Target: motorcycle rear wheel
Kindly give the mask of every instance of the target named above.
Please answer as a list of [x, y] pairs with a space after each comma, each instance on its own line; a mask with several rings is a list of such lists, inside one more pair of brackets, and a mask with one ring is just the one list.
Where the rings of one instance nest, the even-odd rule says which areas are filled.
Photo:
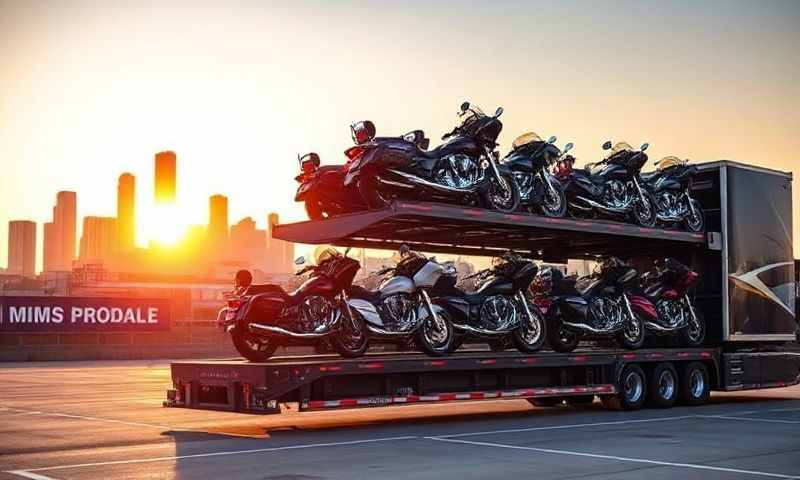
[[485, 207], [504, 213], [511, 213], [518, 209], [520, 204], [520, 193], [519, 188], [512, 174], [508, 173], [501, 173], [505, 186], [498, 182], [497, 178], [492, 175], [482, 199]]
[[555, 351], [561, 353], [568, 353], [576, 349], [580, 340], [579, 334], [566, 329], [560, 320], [555, 320], [549, 327], [549, 335], [548, 333], [550, 347]]
[[243, 328], [235, 328], [231, 333], [231, 337], [235, 348], [246, 360], [253, 362], [263, 362], [269, 359], [274, 353], [278, 346], [274, 339], [270, 339], [258, 336], [250, 332]]

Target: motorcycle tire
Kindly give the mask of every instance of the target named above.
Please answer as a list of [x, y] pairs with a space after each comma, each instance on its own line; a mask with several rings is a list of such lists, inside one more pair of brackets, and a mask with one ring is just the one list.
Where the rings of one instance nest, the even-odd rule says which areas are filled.
[[691, 324], [681, 329], [678, 334], [680, 345], [686, 347], [697, 347], [702, 345], [705, 339], [706, 333], [706, 325], [703, 316], [693, 307], [698, 323], [696, 330], [695, 328], [690, 330]]
[[[553, 180], [553, 186], [556, 191], [556, 194], [558, 198], [557, 204], [550, 206], [547, 205], [547, 201], [544, 197], [539, 208], [542, 214], [548, 217], [555, 218], [561, 218], [566, 216], [568, 205], [567, 199], [564, 187], [560, 182]], [[547, 191], [544, 195], [545, 198], [551, 195], [546, 186]]]
[[705, 227], [704, 218], [703, 212], [700, 205], [698, 201], [692, 200], [692, 205], [697, 213], [698, 211], [698, 217], [695, 219], [691, 218], [691, 215], [684, 220], [684, 225], [687, 231], [696, 233], [700, 233], [704, 231]]
[[421, 321], [423, 322], [418, 329], [415, 338], [416, 345], [419, 350], [430, 356], [442, 356], [451, 353], [455, 339], [455, 334], [450, 315], [445, 309], [434, 305], [434, 308], [442, 323], [443, 330], [437, 333], [442, 337], [440, 339], [433, 336], [437, 334], [431, 327], [434, 320], [428, 315]]
[[[546, 323], [542, 315], [537, 306], [531, 303], [529, 307], [534, 318], [533, 320], [527, 318], [523, 319], [521, 325], [512, 332], [512, 341], [515, 347], [522, 353], [533, 353], [541, 349], [546, 342], [547, 338], [547, 334]], [[528, 324], [529, 328], [524, 327]]]
[[235, 328], [231, 333], [231, 337], [235, 348], [244, 358], [251, 362], [263, 362], [269, 359], [274, 353], [278, 346], [275, 340], [257, 336], [243, 328]]
[[497, 180], [493, 175], [489, 180], [489, 184], [482, 198], [484, 207], [505, 213], [510, 213], [516, 211], [520, 205], [520, 193], [519, 188], [512, 174], [508, 173], [501, 173], [501, 176], [504, 180], [507, 186], [510, 186], [511, 192], [504, 192], [502, 201], [497, 195], [501, 192], [498, 192], [498, 188], [502, 188]]
[[646, 205], [643, 205], [641, 201], [636, 201], [634, 204], [634, 208], [633, 215], [637, 224], [643, 227], [651, 228], [655, 226], [657, 218], [657, 209], [656, 204], [651, 193], [645, 191], [645, 199]]
[[618, 335], [618, 340], [622, 347], [629, 350], [635, 350], [640, 348], [644, 345], [645, 339], [645, 327], [641, 318], [634, 316], [634, 319], [630, 322], [631, 326], [626, 324]]
[[361, 315], [353, 309], [352, 312], [352, 317], [345, 311], [340, 321], [342, 322], [336, 334], [332, 336], [331, 342], [334, 349], [341, 356], [347, 358], [355, 358], [364, 355], [369, 346], [369, 341], [367, 329], [365, 321]]
[[321, 204], [316, 198], [310, 198], [305, 201], [305, 209], [308, 216], [310, 220], [318, 221], [316, 220], [322, 220], [331, 216], [324, 210]]
[[374, 179], [362, 178], [357, 181], [357, 189], [363, 200], [369, 209], [379, 209], [388, 206], [390, 202], [385, 199], [377, 188], [377, 183]]
[[553, 350], [559, 353], [568, 353], [576, 349], [580, 341], [579, 334], [566, 330], [559, 320], [555, 320], [548, 327], [548, 343]]

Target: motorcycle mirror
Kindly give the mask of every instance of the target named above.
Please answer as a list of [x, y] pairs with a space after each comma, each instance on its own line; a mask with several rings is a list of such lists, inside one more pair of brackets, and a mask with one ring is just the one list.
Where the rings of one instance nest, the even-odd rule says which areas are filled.
[[470, 107], [470, 103], [466, 101], [461, 104], [460, 109], [462, 113], [467, 111]]
[[643, 143], [640, 148], [640, 152], [641, 150], [642, 152], [648, 149], [649, 147], [649, 143]]
[[569, 152], [574, 146], [572, 142], [568, 143], [564, 146], [563, 153], [565, 153]]
[[607, 141], [602, 145], [602, 149], [604, 150], [608, 150], [612, 148], [612, 144], [611, 141]]
[[501, 116], [504, 111], [505, 110], [501, 107], [496, 108], [495, 117], [497, 117]]
[[552, 136], [548, 139], [548, 143], [551, 144], [555, 143], [557, 139], [557, 137], [556, 136]]
[[344, 256], [347, 256], [351, 250], [352, 247], [347, 247], [344, 253]]
[[302, 265], [306, 263], [306, 261], [305, 257], [301, 256], [299, 257], [298, 257], [294, 260], [294, 264], [300, 266], [298, 265]]

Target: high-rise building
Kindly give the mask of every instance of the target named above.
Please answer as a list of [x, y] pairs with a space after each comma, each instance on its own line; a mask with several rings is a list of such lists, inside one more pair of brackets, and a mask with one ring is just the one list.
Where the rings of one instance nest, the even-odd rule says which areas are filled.
[[268, 254], [269, 258], [268, 273], [288, 273], [293, 270], [294, 248], [293, 243], [274, 238], [273, 233], [274, 227], [279, 224], [279, 218], [278, 214], [273, 212], [268, 214], [267, 220], [268, 226]]
[[26, 277], [31, 277], [35, 276], [36, 251], [36, 223], [32, 221], [23, 220], [9, 221], [8, 236], [8, 273], [22, 275]]
[[256, 268], [261, 270], [265, 270], [267, 266], [267, 244], [266, 231], [257, 229], [255, 222], [251, 217], [246, 217], [230, 228], [230, 238], [228, 243], [229, 251], [228, 259], [239, 262], [244, 262], [252, 268]]
[[208, 242], [212, 252], [218, 254], [224, 251], [228, 238], [229, 233], [228, 212], [228, 198], [220, 194], [214, 195], [209, 198]]
[[117, 220], [119, 247], [121, 251], [129, 251], [134, 248], [136, 239], [135, 224], [135, 177], [129, 173], [124, 173], [118, 178], [117, 199]]
[[99, 260], [108, 264], [110, 260], [117, 251], [118, 243], [118, 234], [117, 219], [113, 217], [86, 216], [83, 221], [83, 231], [80, 244], [80, 258], [82, 262]]
[[70, 270], [75, 257], [76, 243], [77, 211], [77, 200], [75, 192], [67, 191], [62, 191], [57, 193], [56, 205], [54, 209], [54, 213], [53, 222], [55, 226], [55, 234], [54, 239], [58, 245], [53, 247], [53, 252], [57, 254], [58, 261], [55, 267], [59, 270]]
[[172, 151], [164, 151], [155, 154], [155, 199], [157, 203], [174, 203], [176, 195], [176, 154]]
[[43, 272], [50, 272], [58, 270], [59, 254], [57, 233], [55, 223], [51, 222], [44, 223], [43, 232]]

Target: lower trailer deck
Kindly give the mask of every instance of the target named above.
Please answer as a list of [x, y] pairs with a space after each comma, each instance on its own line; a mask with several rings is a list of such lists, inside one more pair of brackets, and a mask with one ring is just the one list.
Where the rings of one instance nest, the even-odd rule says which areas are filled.
[[712, 348], [683, 349], [605, 350], [580, 350], [567, 354], [548, 352], [525, 354], [515, 352], [465, 352], [439, 358], [413, 353], [394, 353], [372, 354], [356, 359], [346, 359], [331, 355], [295, 357], [278, 357], [266, 363], [252, 363], [241, 360], [176, 361], [171, 364], [174, 389], [168, 393], [167, 406], [214, 409], [248, 412], [278, 413], [281, 403], [296, 402], [301, 411], [332, 408], [344, 408], [495, 399], [528, 399], [617, 394], [619, 372], [628, 363], [647, 364], [698, 361], [706, 363], [717, 386], [720, 378], [720, 351]]

